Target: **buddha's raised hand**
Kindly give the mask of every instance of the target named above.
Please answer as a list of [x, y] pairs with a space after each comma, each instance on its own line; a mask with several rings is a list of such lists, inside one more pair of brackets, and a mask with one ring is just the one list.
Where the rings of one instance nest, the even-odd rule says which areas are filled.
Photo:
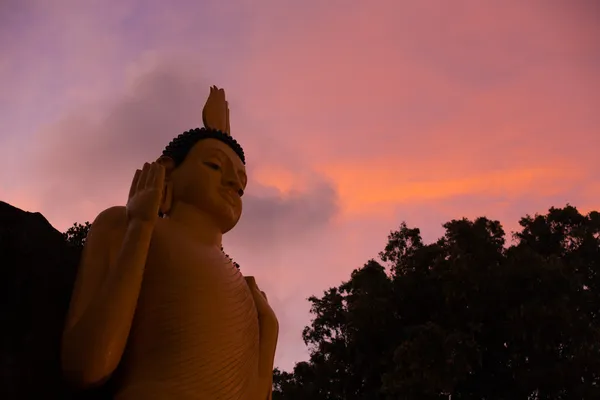
[[141, 170], [137, 169], [132, 182], [126, 207], [128, 220], [131, 221], [154, 224], [157, 220], [164, 187], [165, 173], [164, 167], [157, 163], [145, 163]]
[[229, 114], [228, 103], [226, 100], [224, 89], [217, 88], [216, 86], [210, 86], [210, 93], [202, 112], [203, 124], [208, 129], [218, 130], [226, 134], [230, 134]]

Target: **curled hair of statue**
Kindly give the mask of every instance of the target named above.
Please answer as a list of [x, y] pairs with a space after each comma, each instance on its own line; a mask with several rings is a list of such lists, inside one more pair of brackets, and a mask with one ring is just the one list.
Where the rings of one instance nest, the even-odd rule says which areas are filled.
[[[239, 157], [245, 166], [245, 155], [243, 149], [239, 143], [229, 135], [219, 130], [208, 129], [203, 127], [204, 128], [196, 128], [183, 132], [171, 141], [162, 152], [162, 156], [171, 158], [174, 162], [176, 167], [182, 163], [191, 149], [198, 141], [211, 138], [219, 140], [229, 146]], [[159, 211], [159, 217], [163, 218], [165, 215]]]
[[175, 166], [179, 166], [184, 160], [190, 150], [198, 141], [211, 138], [219, 140], [228, 145], [240, 158], [245, 165], [245, 157], [243, 149], [238, 142], [229, 135], [218, 130], [203, 128], [196, 128], [187, 131], [179, 135], [169, 143], [161, 155], [174, 159]]

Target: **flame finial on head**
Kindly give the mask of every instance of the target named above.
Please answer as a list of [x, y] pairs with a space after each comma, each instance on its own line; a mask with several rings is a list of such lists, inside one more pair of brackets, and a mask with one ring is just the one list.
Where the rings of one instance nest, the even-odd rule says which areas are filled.
[[225, 91], [215, 86], [211, 86], [209, 95], [202, 112], [204, 128], [195, 128], [184, 132], [171, 141], [163, 151], [162, 155], [170, 158], [174, 160], [176, 166], [180, 165], [184, 160], [192, 146], [200, 140], [212, 138], [219, 140], [231, 147], [240, 158], [244, 165], [246, 162], [244, 152], [240, 145], [231, 135], [230, 128], [228, 103], [225, 98]]
[[229, 136], [231, 135], [230, 126], [228, 102], [227, 103], [224, 90], [213, 85], [210, 88], [209, 96], [204, 106], [202, 113], [203, 124], [206, 129], [219, 131]]

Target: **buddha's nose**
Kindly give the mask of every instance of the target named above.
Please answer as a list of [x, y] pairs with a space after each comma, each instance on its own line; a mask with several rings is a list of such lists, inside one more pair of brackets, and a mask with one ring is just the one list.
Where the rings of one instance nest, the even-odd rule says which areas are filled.
[[229, 180], [231, 181], [227, 181], [226, 185], [236, 191], [238, 191], [241, 189], [241, 185], [238, 180]]
[[225, 186], [237, 192], [242, 189], [242, 186], [239, 178], [235, 173], [229, 172], [231, 173], [225, 174], [223, 175], [224, 181]]

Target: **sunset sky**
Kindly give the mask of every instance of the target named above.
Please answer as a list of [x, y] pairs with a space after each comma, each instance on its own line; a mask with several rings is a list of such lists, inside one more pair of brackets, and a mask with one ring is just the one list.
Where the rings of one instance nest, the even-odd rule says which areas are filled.
[[124, 204], [133, 172], [145, 162], [155, 160], [172, 137], [201, 124], [201, 110], [212, 83], [226, 89], [230, 105], [232, 134], [246, 150], [249, 180], [242, 221], [225, 239], [225, 248], [247, 275], [255, 275], [278, 315], [281, 328], [276, 364], [286, 370], [309, 356], [301, 338], [302, 328], [310, 322], [308, 297], [338, 284], [384, 248], [388, 234], [404, 221], [421, 229], [426, 242], [442, 234], [441, 224], [453, 218], [485, 216], [502, 221], [507, 231], [516, 230], [519, 217], [570, 203], [585, 212], [600, 208], [600, 2], [592, 0], [388, 0], [204, 0], [200, 1], [0, 0], [0, 199], [26, 210], [41, 212], [61, 232], [74, 223], [90, 220], [110, 205]]

